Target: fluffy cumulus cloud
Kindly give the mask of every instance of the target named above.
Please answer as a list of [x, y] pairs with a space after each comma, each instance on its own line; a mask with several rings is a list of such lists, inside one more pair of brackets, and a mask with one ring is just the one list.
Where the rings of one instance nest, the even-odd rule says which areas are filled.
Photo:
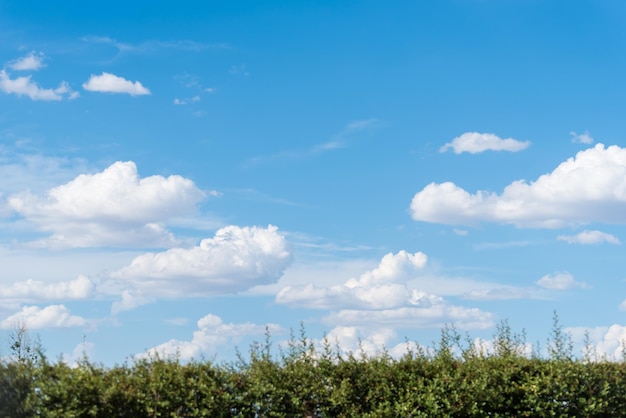
[[523, 180], [516, 181], [506, 187], [501, 194], [483, 191], [472, 194], [450, 182], [429, 184], [414, 196], [410, 208], [414, 220], [454, 225], [470, 225], [482, 222], [495, 222], [515, 225], [519, 227], [552, 228], [596, 222], [615, 223], [626, 223], [626, 149], [618, 146], [605, 147], [602, 143], [580, 152], [574, 157], [562, 163], [550, 173], [540, 176], [536, 181], [528, 183]]
[[440, 327], [447, 323], [453, 322], [462, 328], [482, 328], [491, 326], [491, 315], [480, 310], [451, 305], [441, 297], [410, 287], [409, 284], [420, 275], [427, 261], [427, 256], [420, 252], [412, 254], [401, 251], [396, 254], [386, 254], [377, 268], [363, 273], [360, 277], [347, 280], [344, 284], [324, 287], [318, 287], [312, 284], [301, 286], [287, 286], [280, 290], [275, 298], [277, 302], [299, 307], [334, 310], [323, 319], [328, 324], [349, 327], [383, 326], [413, 328]]
[[417, 276], [428, 260], [426, 255], [420, 252], [412, 254], [405, 251], [401, 251], [396, 254], [389, 253], [383, 257], [378, 267], [362, 274], [359, 278], [353, 278], [341, 285], [325, 287], [318, 287], [312, 284], [298, 287], [288, 286], [280, 290], [276, 298], [277, 302], [302, 307], [324, 309], [330, 309], [344, 307], [352, 307], [366, 309], [382, 309], [399, 307], [405, 305], [407, 301], [420, 299], [417, 291], [411, 291], [406, 287], [405, 282]]
[[585, 283], [577, 282], [572, 275], [568, 272], [557, 272], [557, 273], [545, 275], [536, 282], [537, 285], [543, 288], [555, 290], [565, 290], [573, 288], [584, 288], [588, 287]]
[[218, 348], [236, 344], [241, 339], [248, 336], [263, 335], [268, 329], [272, 334], [282, 330], [277, 324], [259, 325], [252, 323], [243, 323], [239, 324], [231, 323], [224, 323], [220, 317], [212, 314], [208, 314], [197, 322], [198, 329], [193, 334], [193, 338], [189, 341], [184, 341], [173, 339], [150, 349], [145, 353], [140, 354], [136, 357], [142, 358], [153, 357], [157, 355], [163, 358], [175, 357], [185, 361], [199, 358], [204, 355], [213, 355]]
[[86, 276], [80, 275], [75, 280], [50, 283], [46, 283], [39, 281], [30, 279], [23, 282], [18, 282], [8, 286], [4, 286], [0, 285], [0, 300], [9, 301], [18, 301], [22, 302], [46, 300], [77, 300], [89, 298], [93, 295], [96, 287], [93, 281]]
[[150, 90], [145, 87], [138, 81], [133, 82], [126, 79], [104, 71], [101, 75], [91, 75], [88, 81], [81, 86], [88, 91], [112, 93], [124, 93], [132, 96], [145, 95], [151, 94]]
[[176, 243], [173, 237], [163, 225], [168, 219], [187, 214], [193, 213], [198, 203], [205, 198], [205, 194], [191, 180], [175, 175], [166, 178], [157, 175], [139, 179], [136, 165], [130, 161], [115, 163], [100, 173], [80, 175], [68, 183], [53, 188], [43, 195], [37, 195], [27, 192], [13, 195], [7, 200], [12, 210], [37, 226], [40, 230], [53, 233], [50, 237], [36, 244], [51, 247], [82, 247], [130, 245], [171, 246]]
[[620, 240], [616, 237], [610, 234], [595, 230], [586, 230], [574, 235], [559, 235], [556, 239], [564, 241], [570, 244], [596, 244], [607, 243], [615, 245], [619, 245], [621, 244]]
[[52, 305], [42, 308], [35, 306], [24, 306], [21, 311], [6, 318], [0, 322], [0, 328], [5, 329], [10, 329], [14, 328], [19, 324], [25, 325], [27, 329], [58, 328], [77, 327], [87, 325], [88, 321], [82, 317], [78, 316], [72, 315], [68, 308], [63, 305]]
[[202, 240], [199, 245], [189, 248], [175, 248], [159, 253], [146, 253], [135, 258], [130, 265], [111, 274], [112, 278], [121, 281], [145, 296], [168, 297], [201, 296], [232, 293], [248, 289], [256, 285], [271, 283], [279, 278], [291, 261], [291, 255], [284, 237], [278, 233], [277, 227], [271, 225], [266, 228], [229, 226], [218, 230], [214, 237]]
[[489, 133], [467, 132], [455, 138], [450, 142], [441, 147], [440, 152], [445, 152], [451, 148], [455, 154], [460, 154], [465, 152], [474, 154], [486, 151], [503, 151], [516, 152], [524, 150], [530, 145], [530, 141], [520, 141], [510, 138], [503, 139], [494, 134]]

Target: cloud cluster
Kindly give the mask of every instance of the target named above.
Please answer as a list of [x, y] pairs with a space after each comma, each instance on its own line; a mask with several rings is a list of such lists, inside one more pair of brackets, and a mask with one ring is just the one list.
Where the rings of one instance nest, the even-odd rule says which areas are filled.
[[8, 62], [4, 68], [0, 70], [0, 91], [6, 94], [13, 94], [19, 97], [24, 96], [36, 101], [58, 101], [65, 98], [74, 99], [78, 97], [78, 93], [73, 91], [67, 82], [63, 81], [55, 88], [44, 88], [32, 80], [32, 75], [20, 76], [13, 78], [7, 69], [14, 71], [36, 71], [44, 67], [44, 55], [33, 51], [27, 55], [18, 59]]
[[132, 96], [145, 95], [149, 95], [151, 94], [150, 90], [145, 87], [138, 81], [133, 82], [119, 76], [106, 72], [104, 72], [100, 75], [91, 75], [87, 82], [82, 85], [83, 89], [94, 92], [117, 93], [124, 93]]
[[334, 310], [323, 319], [325, 323], [347, 327], [388, 326], [408, 328], [440, 327], [447, 323], [453, 322], [461, 327], [468, 328], [482, 328], [491, 326], [491, 314], [479, 310], [451, 305], [442, 298], [422, 291], [416, 288], [409, 287], [408, 283], [420, 275], [427, 261], [427, 256], [420, 252], [412, 254], [402, 251], [395, 254], [390, 253], [383, 257], [377, 268], [363, 273], [360, 277], [351, 279], [340, 285], [333, 285], [325, 287], [318, 287], [312, 284], [304, 286], [287, 286], [280, 290], [275, 298], [277, 302], [292, 306], [317, 309], [327, 309]]
[[[13, 94], [19, 97], [24, 96], [36, 101], [59, 101], [66, 98], [73, 99], [79, 97], [79, 93], [74, 91], [67, 82], [63, 81], [55, 88], [44, 88], [34, 81], [31, 75], [12, 77], [10, 72], [17, 71], [36, 71], [46, 66], [44, 62], [46, 56], [42, 53], [33, 51], [27, 55], [9, 62], [0, 71], [0, 91], [6, 94]], [[119, 76], [106, 72], [99, 75], [92, 74], [86, 82], [82, 84], [84, 90], [95, 92], [114, 93], [124, 93], [132, 96], [147, 95], [151, 94], [150, 90], [137, 81], [131, 81]]]
[[219, 317], [213, 314], [209, 314], [197, 321], [198, 328], [193, 334], [193, 338], [189, 341], [184, 341], [173, 339], [150, 349], [136, 357], [141, 358], [147, 358], [157, 356], [168, 358], [174, 357], [184, 361], [195, 359], [199, 359], [202, 355], [213, 354], [220, 347], [231, 346], [244, 337], [264, 334], [268, 329], [272, 334], [280, 331], [281, 327], [275, 324], [259, 325], [250, 322], [241, 324], [231, 323], [227, 324]]
[[191, 180], [175, 175], [166, 178], [158, 175], [143, 178], [139, 178], [136, 165], [130, 161], [114, 163], [103, 171], [95, 174], [82, 174], [66, 184], [52, 188], [42, 196], [26, 192], [13, 195], [7, 200], [10, 208], [43, 231], [53, 234], [37, 245], [52, 247], [78, 247], [147, 245], [152, 246], [171, 246], [177, 242], [162, 224], [169, 219], [194, 212], [197, 204], [205, 198], [205, 194]]
[[206, 296], [233, 293], [251, 288], [256, 285], [271, 283], [279, 278], [291, 261], [291, 255], [284, 237], [278, 233], [277, 227], [271, 225], [266, 228], [229, 226], [218, 230], [214, 237], [202, 240], [199, 245], [191, 248], [175, 248], [159, 253], [146, 253], [135, 258], [130, 265], [111, 274], [111, 278], [118, 280], [129, 285], [132, 290], [145, 296], [170, 297]]
[[592, 222], [619, 223], [626, 223], [626, 149], [618, 146], [605, 147], [602, 143], [580, 152], [574, 157], [562, 163], [550, 173], [540, 176], [536, 181], [528, 183], [523, 180], [516, 181], [507, 186], [501, 194], [483, 191], [472, 194], [451, 182], [429, 184], [414, 196], [410, 205], [411, 215], [415, 220], [453, 225], [472, 225], [481, 222], [492, 222], [517, 225], [518, 227], [555, 228], [571, 225], [575, 226]]
[[474, 154], [486, 151], [503, 151], [516, 152], [524, 150], [530, 146], [530, 141], [520, 141], [510, 138], [503, 139], [494, 134], [489, 133], [467, 132], [458, 137], [454, 138], [451, 142], [446, 144], [440, 148], [440, 152], [445, 152], [451, 148], [455, 154], [460, 154], [465, 152]]

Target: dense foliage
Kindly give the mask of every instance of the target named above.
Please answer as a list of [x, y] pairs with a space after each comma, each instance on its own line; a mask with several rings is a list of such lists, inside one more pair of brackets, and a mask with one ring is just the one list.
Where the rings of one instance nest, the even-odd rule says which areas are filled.
[[240, 355], [237, 362], [226, 364], [214, 364], [206, 361], [183, 363], [175, 359], [151, 358], [109, 368], [90, 363], [87, 358], [71, 367], [63, 362], [50, 363], [34, 343], [29, 342], [24, 329], [18, 330], [11, 342], [11, 357], [0, 363], [0, 418], [43, 417], [351, 417], [524, 417], [614, 417], [626, 415], [626, 364], [574, 356], [569, 336], [562, 332], [557, 321], [547, 348], [548, 355], [528, 354], [523, 336], [512, 334], [506, 322], [501, 323], [489, 349], [482, 350], [450, 328], [443, 329], [441, 340], [432, 349], [410, 348], [403, 357], [394, 359], [384, 352], [372, 357], [362, 353], [343, 355], [328, 344], [318, 348], [303, 334], [274, 355], [270, 341], [252, 346], [248, 356]]

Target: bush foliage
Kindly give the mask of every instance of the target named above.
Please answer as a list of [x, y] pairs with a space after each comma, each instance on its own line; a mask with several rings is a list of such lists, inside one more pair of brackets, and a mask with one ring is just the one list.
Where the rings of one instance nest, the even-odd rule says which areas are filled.
[[400, 358], [393, 358], [384, 351], [375, 356], [342, 353], [328, 344], [318, 347], [302, 333], [275, 354], [268, 336], [264, 343], [253, 344], [248, 354], [231, 363], [217, 364], [208, 361], [183, 363], [176, 359], [155, 357], [131, 362], [110, 368], [90, 363], [87, 357], [72, 367], [61, 361], [49, 362], [36, 344], [29, 341], [23, 328], [12, 337], [10, 349], [13, 355], [0, 363], [0, 418], [43, 417], [134, 417], [468, 417], [614, 417], [626, 415], [626, 364], [573, 356], [570, 337], [562, 331], [555, 315], [555, 326], [548, 344], [547, 355], [529, 354], [523, 335], [513, 334], [506, 322], [500, 324], [489, 350], [481, 349], [451, 328], [443, 329], [440, 342], [431, 349], [423, 349], [416, 345]]

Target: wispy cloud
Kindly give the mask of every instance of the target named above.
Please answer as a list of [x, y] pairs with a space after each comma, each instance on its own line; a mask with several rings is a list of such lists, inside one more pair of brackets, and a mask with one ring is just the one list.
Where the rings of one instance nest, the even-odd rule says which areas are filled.
[[248, 167], [254, 165], [265, 163], [278, 160], [294, 160], [310, 158], [331, 151], [348, 147], [350, 137], [356, 133], [374, 128], [379, 121], [372, 117], [371, 119], [359, 120], [348, 123], [340, 132], [334, 135], [330, 140], [312, 145], [308, 148], [297, 150], [290, 150], [282, 151], [272, 154], [253, 157], [247, 160], [244, 166]]
[[244, 199], [249, 200], [253, 200], [258, 202], [262, 202], [295, 207], [303, 207], [306, 205], [284, 198], [270, 195], [261, 191], [254, 189], [249, 188], [245, 189], [228, 189], [224, 191], [230, 195], [235, 195], [239, 196]]
[[506, 242], [495, 242], [481, 243], [474, 245], [474, 249], [479, 250], [486, 250], [499, 249], [517, 247], [523, 247], [531, 245], [533, 243], [530, 241], [508, 241]]
[[559, 235], [556, 239], [564, 241], [570, 244], [594, 244], [607, 243], [615, 245], [619, 245], [621, 244], [620, 240], [616, 237], [610, 234], [595, 230], [586, 230], [574, 235]]
[[198, 96], [193, 96], [193, 97], [185, 99], [183, 99], [175, 98], [173, 102], [175, 106], [176, 105], [185, 105], [190, 103], [194, 103], [199, 101], [202, 99]]
[[573, 288], [588, 288], [588, 285], [584, 283], [576, 281], [572, 275], [568, 272], [556, 272], [558, 273], [550, 274], [546, 275], [536, 281], [537, 285], [543, 288], [554, 290], [565, 290]]
[[590, 135], [588, 131], [586, 131], [582, 134], [578, 134], [574, 131], [570, 131], [570, 136], [572, 136], [572, 142], [577, 143], [586, 144], [590, 144], [594, 142], [594, 138]]
[[8, 67], [13, 70], [18, 71], [35, 71], [45, 67], [44, 60], [45, 57], [43, 53], [38, 53], [33, 51], [27, 55], [21, 58], [12, 61], [8, 63]]
[[119, 54], [128, 53], [149, 53], [164, 49], [170, 49], [194, 52], [215, 49], [228, 49], [231, 47], [226, 43], [203, 43], [190, 40], [149, 40], [137, 43], [133, 43], [123, 42], [107, 36], [88, 36], [80, 39], [84, 42], [89, 43], [103, 44], [111, 46], [118, 50]]
[[241, 64], [237, 65], [233, 65], [229, 70], [229, 73], [233, 75], [241, 75], [245, 77], [249, 76], [250, 74], [245, 64]]

